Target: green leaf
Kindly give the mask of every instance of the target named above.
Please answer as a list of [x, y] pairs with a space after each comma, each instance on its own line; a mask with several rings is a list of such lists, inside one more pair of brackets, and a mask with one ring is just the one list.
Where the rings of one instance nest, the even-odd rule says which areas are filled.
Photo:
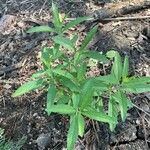
[[65, 77], [73, 81], [74, 80], [75, 80], [74, 76], [68, 72], [68, 71], [55, 68], [54, 70], [53, 68], [53, 73], [54, 73], [58, 75]]
[[124, 94], [120, 91], [119, 90], [116, 94], [116, 98], [118, 98], [119, 104], [119, 106], [121, 114], [122, 121], [125, 121], [127, 113], [128, 108], [126, 107], [128, 106], [127, 101], [128, 100]]
[[128, 104], [128, 99], [127, 98], [124, 94], [123, 92], [120, 92], [121, 99], [120, 100], [120, 105], [121, 113], [122, 121], [124, 122], [127, 116], [128, 106], [129, 102]]
[[116, 126], [118, 113], [117, 111], [116, 104], [112, 97], [110, 96], [108, 107], [108, 115], [111, 117], [115, 117], [116, 118], [116, 122], [114, 123], [109, 123], [110, 129], [111, 131], [115, 131], [114, 130]]
[[77, 142], [78, 134], [78, 119], [76, 114], [75, 116], [71, 117], [70, 121], [70, 125], [69, 130], [67, 136], [67, 150], [73, 150], [75, 145], [76, 140]]
[[102, 81], [97, 79], [97, 77], [94, 77], [90, 79], [92, 81], [93, 87], [96, 91], [107, 91], [109, 87], [108, 84], [107, 84]]
[[116, 55], [116, 51], [112, 50], [110, 52], [109, 50], [106, 54], [107, 57], [111, 59], [115, 57]]
[[42, 32], [54, 32], [56, 31], [48, 26], [35, 26], [37, 27], [33, 27], [28, 30], [27, 29], [27, 33], [31, 33]]
[[84, 117], [80, 114], [82, 113], [78, 113], [78, 117], [77, 115], [78, 119], [78, 131], [79, 129], [78, 134], [79, 136], [83, 137], [84, 132], [85, 128], [85, 124]]
[[97, 26], [95, 26], [87, 35], [84, 40], [79, 50], [80, 52], [80, 50], [84, 50], [92, 39], [95, 34], [97, 31]]
[[68, 104], [69, 100], [70, 102], [70, 98], [67, 94], [66, 96], [64, 92], [63, 90], [63, 88], [62, 90], [58, 90], [57, 94], [56, 95], [55, 102], [58, 104]]
[[146, 76], [140, 77], [133, 77], [135, 76], [128, 78], [125, 80], [123, 84], [125, 83], [126, 85], [126, 83], [133, 84], [141, 84], [150, 83], [150, 77], [144, 77]]
[[85, 62], [81, 63], [79, 67], [77, 69], [77, 78], [80, 82], [81, 81], [85, 79], [86, 71], [87, 67], [85, 63], [83, 63]]
[[95, 106], [94, 106], [98, 112], [104, 112], [104, 107], [102, 98], [100, 96], [99, 92], [97, 92], [97, 96], [95, 104]]
[[60, 35], [56, 36], [53, 38], [53, 39], [55, 43], [59, 44], [65, 48], [69, 50], [75, 50], [75, 48], [72, 41], [71, 40]]
[[49, 116], [51, 112], [51, 107], [53, 107], [54, 101], [54, 99], [56, 95], [56, 87], [53, 85], [49, 85], [47, 96], [47, 105], [46, 110]]
[[48, 69], [50, 66], [51, 59], [50, 54], [52, 50], [53, 49], [50, 49], [46, 47], [42, 50], [41, 55], [41, 60], [43, 64], [45, 69]]
[[93, 99], [93, 93], [94, 95], [93, 89], [93, 85], [91, 80], [89, 80], [86, 82], [85, 83], [82, 88], [81, 95], [82, 95], [81, 98], [80, 105], [81, 109], [83, 109], [87, 107]]
[[62, 30], [64, 31], [68, 30], [68, 29], [73, 27], [88, 19], [91, 17], [80, 17], [78, 18], [74, 19], [76, 20], [71, 21], [65, 25], [64, 29]]
[[105, 57], [106, 56], [96, 51], [89, 51], [82, 54], [85, 55], [87, 57], [98, 60], [98, 61], [106, 63], [108, 62], [108, 59]]
[[88, 109], [86, 110], [85, 110], [81, 113], [84, 115], [90, 118], [91, 119], [93, 119], [97, 121], [109, 123], [116, 124], [116, 119], [113, 117], [111, 117], [107, 115], [102, 112], [97, 112], [96, 110]]
[[72, 43], [74, 43], [75, 46], [78, 39], [78, 35], [75, 34], [71, 39]]
[[40, 70], [36, 72], [37, 73], [32, 74], [31, 78], [38, 78], [44, 75], [45, 75], [46, 71], [45, 73], [45, 70]]
[[80, 94], [74, 93], [72, 95], [73, 107], [76, 108], [78, 107], [79, 102], [81, 98]]
[[128, 76], [129, 68], [129, 60], [128, 56], [125, 56], [125, 58], [123, 66], [122, 77], [125, 78]]
[[118, 84], [120, 80], [122, 75], [122, 63], [121, 58], [118, 52], [116, 52], [116, 54], [114, 58], [114, 62], [112, 67], [112, 71], [111, 71], [114, 76], [115, 76], [118, 81]]
[[49, 111], [52, 112], [63, 114], [69, 114], [67, 115], [72, 114], [73, 114], [77, 111], [71, 106], [63, 104], [58, 104], [60, 105], [53, 105]]
[[90, 58], [88, 60], [87, 67], [92, 68], [99, 66], [98, 65], [98, 60]]
[[74, 61], [73, 59], [74, 65], [74, 66], [78, 67], [78, 64], [80, 64], [84, 61], [83, 60], [81, 53], [82, 55], [82, 51], [77, 51], [74, 56]]
[[39, 88], [42, 87], [45, 80], [43, 79], [38, 79], [36, 80], [30, 81], [25, 83], [18, 88], [12, 95], [12, 97], [15, 97], [20, 96], [31, 91]]
[[56, 31], [60, 33], [61, 31], [62, 24], [60, 18], [58, 9], [54, 3], [52, 3], [52, 7], [53, 19], [53, 23], [55, 27], [55, 29], [58, 30]]
[[121, 89], [124, 91], [132, 93], [137, 93], [150, 92], [150, 84], [145, 84], [139, 83], [135, 84], [137, 83], [131, 84], [133, 83], [126, 83], [128, 84], [124, 84]]
[[99, 80], [99, 82], [102, 81], [107, 84], [117, 84], [118, 82], [114, 75], [112, 74], [103, 76], [95, 77], [95, 81], [96, 79], [98, 83]]
[[73, 92], [79, 92], [79, 87], [76, 85], [78, 84], [76, 84], [72, 81], [69, 79], [65, 77], [61, 77], [60, 81], [63, 85], [64, 86], [68, 88]]
[[[118, 98], [119, 96], [118, 97], [118, 92], [117, 92], [113, 94], [112, 97], [118, 104], [119, 102], [120, 99]], [[133, 105], [131, 101], [131, 100], [126, 97], [127, 104], [128, 108], [132, 108], [133, 106]]]
[[46, 73], [47, 77], [52, 78], [53, 78], [53, 74], [52, 69], [46, 69]]

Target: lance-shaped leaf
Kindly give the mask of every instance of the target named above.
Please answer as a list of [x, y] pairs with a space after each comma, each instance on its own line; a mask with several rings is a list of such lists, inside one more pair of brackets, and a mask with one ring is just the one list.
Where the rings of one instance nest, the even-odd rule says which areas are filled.
[[27, 33], [31, 33], [42, 32], [55, 32], [55, 30], [48, 26], [35, 26], [37, 27], [33, 27], [28, 30], [27, 29]]
[[[119, 103], [119, 99], [118, 96], [119, 98], [118, 93], [117, 91], [116, 93], [112, 94], [112, 98], [118, 103]], [[127, 104], [128, 108], [132, 108], [133, 106], [132, 101], [126, 97]]]
[[61, 22], [59, 12], [57, 6], [53, 3], [52, 2], [52, 7], [53, 19], [53, 23], [55, 27], [55, 29], [58, 31], [56, 32], [61, 32], [62, 23]]
[[91, 17], [80, 17], [78, 18], [74, 19], [76, 20], [71, 21], [65, 25], [64, 29], [62, 30], [64, 31], [68, 30], [68, 29], [73, 27], [88, 19]]
[[33, 76], [30, 77], [34, 78], [38, 78], [44, 76], [46, 74], [45, 70], [40, 70], [35, 73], [31, 75]]
[[69, 130], [67, 136], [67, 150], [73, 150], [75, 145], [76, 140], [77, 142], [78, 134], [78, 120], [77, 115], [73, 116], [72, 116], [70, 120], [70, 125]]
[[97, 121], [109, 123], [116, 124], [116, 120], [115, 117], [111, 117], [107, 115], [102, 112], [98, 112], [97, 110], [92, 109], [89, 109], [82, 111], [82, 114], [85, 116], [90, 117], [88, 118], [93, 119]]
[[77, 69], [77, 78], [79, 81], [83, 81], [81, 80], [85, 79], [86, 71], [87, 67], [85, 63], [83, 63], [85, 62], [81, 63], [79, 67]]
[[132, 76], [134, 77], [127, 78], [123, 84], [125, 83], [126, 85], [126, 83], [129, 84], [141, 84], [150, 83], [150, 77], [142, 76], [144, 77], [138, 77]]
[[118, 82], [118, 81], [113, 74], [111, 74], [109, 75], [102, 76], [96, 77], [95, 76], [95, 80], [97, 80], [97, 82], [100, 81], [98, 82], [102, 81], [107, 84], [117, 84]]
[[76, 108], [78, 107], [79, 102], [81, 98], [81, 95], [77, 93], [73, 93], [72, 96], [73, 107]]
[[87, 51], [89, 52], [85, 52], [81, 55], [85, 55], [83, 56], [87, 57], [98, 60], [99, 61], [104, 63], [108, 62], [108, 59], [105, 57], [106, 56], [96, 51]]
[[82, 113], [78, 113], [77, 118], [78, 116], [78, 135], [82, 137], [83, 137], [84, 132], [85, 128], [85, 122], [84, 117], [80, 114]]
[[55, 102], [58, 104], [68, 104], [69, 100], [70, 102], [70, 98], [67, 94], [66, 96], [64, 92], [63, 90], [63, 88], [62, 90], [58, 90], [55, 98]]
[[120, 111], [121, 113], [121, 117], [123, 121], [125, 121], [127, 113], [128, 107], [127, 99], [125, 95], [122, 93], [124, 92], [118, 91], [115, 95], [116, 98], [118, 99]]
[[56, 94], [56, 87], [53, 85], [49, 85], [47, 96], [47, 105], [46, 103], [47, 107], [46, 105], [46, 110], [48, 114], [49, 116], [51, 112], [51, 107], [53, 107], [54, 101]]
[[71, 42], [74, 43], [75, 46], [78, 39], [78, 35], [74, 34], [76, 35], [73, 35], [72, 39], [71, 37]]
[[53, 73], [54, 73], [67, 78], [71, 80], [75, 80], [74, 76], [72, 74], [65, 70], [57, 69], [58, 68], [54, 69], [53, 68]]
[[92, 81], [93, 87], [95, 90], [101, 92], [99, 91], [104, 91], [108, 90], [109, 86], [109, 85], [100, 80], [97, 80], [97, 78], [94, 78], [94, 77], [90, 79]]
[[53, 39], [55, 43], [59, 44], [65, 48], [69, 50], [75, 50], [75, 48], [73, 42], [71, 40], [60, 35], [57, 36], [56, 35]]
[[67, 115], [73, 114], [77, 111], [71, 106], [63, 104], [58, 104], [60, 105], [53, 105], [49, 111], [52, 112], [63, 114], [69, 114]]
[[115, 117], [116, 119], [116, 123], [109, 123], [110, 129], [111, 131], [115, 131], [114, 130], [116, 126], [117, 121], [118, 111], [116, 105], [116, 103], [112, 97], [110, 96], [108, 107], [108, 115], [111, 117]]
[[42, 50], [41, 55], [41, 60], [43, 64], [45, 69], [48, 69], [50, 66], [51, 59], [50, 54], [52, 53], [52, 49], [46, 47]]
[[39, 88], [43, 86], [44, 84], [44, 79], [35, 79], [37, 80], [30, 81], [25, 83], [18, 88], [12, 95], [12, 97], [15, 97], [20, 96], [31, 91]]
[[134, 93], [138, 93], [149, 92], [150, 90], [150, 84], [135, 83], [125, 83], [127, 84], [123, 84], [123, 86], [121, 88], [122, 90], [127, 92]]
[[[125, 95], [121, 90], [120, 93], [120, 97], [121, 95], [120, 104], [121, 113], [122, 121], [126, 121], [125, 120], [127, 116], [128, 106], [128, 103], [129, 105], [127, 97]], [[131, 106], [131, 103], [130, 104]]]
[[116, 54], [114, 58], [114, 61], [111, 72], [116, 78], [118, 80], [118, 84], [120, 80], [122, 75], [122, 63], [121, 58], [118, 52], [116, 52]]
[[97, 26], [95, 26], [87, 35], [82, 43], [81, 47], [80, 47], [79, 51], [82, 50], [84, 50], [92, 39], [95, 34], [97, 31]]
[[128, 76], [129, 68], [129, 60], [128, 56], [125, 56], [124, 62], [123, 66], [122, 77], [125, 78]]
[[81, 98], [80, 105], [81, 109], [83, 109], [87, 107], [89, 105], [93, 98], [93, 85], [91, 80], [88, 80], [88, 82], [87, 80], [83, 86], [81, 93]]
[[64, 86], [68, 88], [70, 89], [68, 90], [71, 90], [73, 92], [79, 92], [80, 91], [78, 86], [76, 85], [78, 84], [76, 84], [71, 80], [70, 79], [65, 77], [61, 77], [60, 81], [63, 85]]

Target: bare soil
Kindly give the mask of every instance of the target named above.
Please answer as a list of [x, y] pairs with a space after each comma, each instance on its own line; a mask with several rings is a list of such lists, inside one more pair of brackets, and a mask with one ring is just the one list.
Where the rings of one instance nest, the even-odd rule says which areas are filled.
[[[49, 34], [42, 33], [32, 34], [27, 34], [26, 30], [32, 26], [43, 25], [51, 25], [51, 12], [50, 8], [51, 2], [47, 0], [43, 1], [39, 0], [0, 0], [0, 23], [2, 23], [2, 18], [6, 16], [7, 23], [0, 24], [0, 127], [5, 129], [5, 133], [8, 139], [17, 140], [23, 136], [27, 136], [27, 141], [21, 150], [61, 150], [66, 148], [66, 135], [68, 127], [68, 119], [56, 114], [49, 116], [45, 113], [45, 92], [39, 90], [28, 94], [18, 98], [13, 99], [11, 95], [17, 88], [21, 84], [28, 80], [32, 73], [41, 68], [41, 65], [39, 59], [39, 53], [43, 46], [52, 44], [49, 38]], [[136, 108], [133, 108], [128, 111], [128, 116], [125, 122], [120, 122], [117, 127], [114, 133], [110, 132], [107, 124], [87, 122], [87, 126], [85, 136], [76, 143], [76, 150], [146, 150], [150, 149], [150, 117], [145, 112], [150, 113], [150, 93], [144, 93], [146, 94], [130, 95], [132, 102], [138, 106], [142, 111]], [[150, 19], [140, 20], [136, 20], [114, 21], [110, 21], [106, 23], [98, 22], [99, 28], [99, 32], [89, 46], [89, 49], [101, 51], [105, 53], [111, 49], [118, 50], [123, 57], [126, 53], [130, 58], [130, 71], [131, 75], [146, 76], [150, 76]], [[108, 5], [95, 0], [84, 1], [82, 0], [71, 1], [67, 0], [55, 0], [62, 14], [68, 14], [69, 17], [75, 17], [88, 15], [97, 9], [100, 9], [102, 5]], [[96, 23], [90, 23], [90, 25], [85, 23], [70, 31], [68, 34], [76, 31], [80, 31], [80, 34], [83, 38], [86, 33]], [[127, 16], [139, 16], [150, 15], [150, 9], [144, 9]], [[107, 67], [102, 65], [103, 69], [100, 74], [107, 72]]]

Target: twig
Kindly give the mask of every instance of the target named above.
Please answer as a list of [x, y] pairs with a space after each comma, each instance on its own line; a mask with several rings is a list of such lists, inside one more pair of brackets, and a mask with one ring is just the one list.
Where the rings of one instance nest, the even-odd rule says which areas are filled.
[[82, 141], [83, 140], [79, 139], [78, 140], [85, 149], [85, 146]]
[[136, 16], [130, 17], [132, 16], [128, 17], [124, 17], [110, 18], [106, 18], [102, 20], [107, 21], [117, 21], [130, 20], [137, 20], [140, 19], [138, 20], [145, 19], [149, 19], [150, 17], [150, 16]]
[[95, 134], [98, 144], [100, 143], [100, 140], [97, 133], [95, 125], [93, 120], [92, 119], [92, 124]]
[[[110, 18], [101, 19], [100, 21], [118, 21], [131, 20], [136, 20], [140, 19], [138, 20], [145, 19], [149, 19], [150, 17], [150, 16], [130, 16], [126, 17], [122, 17]], [[94, 17], [90, 17], [86, 20], [89, 21], [97, 21], [100, 19], [95, 19]], [[72, 21], [76, 19], [77, 18], [67, 18], [64, 20], [68, 21]]]
[[39, 12], [39, 16], [40, 15], [44, 8], [48, 0], [45, 0], [45, 1], [42, 6]]
[[133, 106], [146, 114], [146, 115], [150, 116], [150, 114], [141, 108], [134, 104], [133, 105]]

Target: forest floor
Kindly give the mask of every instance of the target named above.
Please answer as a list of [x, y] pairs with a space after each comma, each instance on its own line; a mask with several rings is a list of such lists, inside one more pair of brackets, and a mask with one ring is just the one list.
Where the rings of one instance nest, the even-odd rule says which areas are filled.
[[[0, 24], [0, 127], [5, 129], [6, 138], [17, 140], [23, 136], [27, 136], [27, 140], [22, 149], [23, 150], [42, 150], [46, 149], [53, 150], [61, 150], [66, 148], [66, 135], [68, 127], [68, 120], [60, 115], [55, 114], [51, 116], [47, 116], [45, 112], [45, 101], [46, 97], [44, 91], [35, 91], [18, 98], [12, 98], [11, 95], [18, 86], [29, 80], [32, 73], [41, 68], [41, 65], [39, 61], [39, 53], [43, 46], [52, 44], [49, 38], [49, 34], [41, 33], [31, 34], [27, 34], [26, 30], [32, 26], [51, 24], [52, 15], [50, 8], [51, 3], [47, 0], [0, 0], [0, 20], [5, 16], [9, 23], [3, 27]], [[128, 117], [124, 123], [120, 122], [117, 127], [114, 133], [110, 132], [107, 124], [101, 123], [97, 124], [96, 130], [92, 125], [88, 125], [86, 131], [84, 138], [78, 140], [76, 146], [76, 150], [125, 150], [146, 150], [150, 149], [150, 117], [145, 112], [150, 113], [150, 93], [143, 93], [145, 94], [131, 95], [132, 102], [140, 108], [133, 108], [128, 111]], [[109, 50], [113, 49], [118, 51], [122, 56], [126, 54], [130, 57], [130, 73], [139, 76], [150, 76], [150, 19], [139, 20], [111, 21], [104, 23], [98, 22], [99, 27], [99, 31], [98, 33], [90, 45], [90, 49], [101, 51], [105, 53]], [[55, 0], [62, 14], [68, 14], [69, 17], [76, 17], [88, 15], [96, 10], [101, 8], [101, 5], [94, 1], [82, 0], [71, 1], [67, 0]], [[85, 23], [80, 25], [69, 32], [71, 33], [79, 30], [81, 36], [85, 35], [87, 30], [89, 30], [94, 25], [89, 26]], [[150, 9], [144, 9], [127, 16], [150, 15]], [[47, 143], [41, 141], [43, 139]], [[43, 142], [43, 146], [39, 143]]]

